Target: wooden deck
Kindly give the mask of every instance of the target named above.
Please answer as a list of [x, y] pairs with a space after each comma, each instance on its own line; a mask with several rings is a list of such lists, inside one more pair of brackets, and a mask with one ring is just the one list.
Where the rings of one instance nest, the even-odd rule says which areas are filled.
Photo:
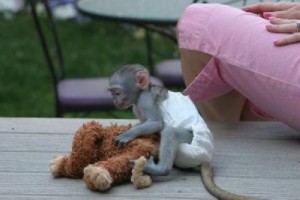
[[[209, 200], [214, 199], [204, 189], [198, 173], [190, 171], [173, 170], [172, 175], [154, 183], [149, 189], [137, 190], [130, 183], [114, 187], [109, 192], [103, 193], [93, 192], [86, 188], [82, 180], [76, 180], [63, 178], [59, 179], [52, 179], [48, 169], [48, 161], [52, 156], [65, 153], [70, 150], [74, 133], [81, 124], [90, 119], [54, 119], [32, 118], [0, 118], [0, 200], [16, 200], [25, 199], [52, 200], [68, 199], [75, 200], [106, 199], [110, 200], [119, 199], [197, 199]], [[216, 149], [213, 161], [215, 172], [215, 180], [218, 185], [227, 190], [237, 193], [258, 197], [262, 199], [279, 200], [293, 200], [300, 199], [300, 133], [280, 123], [238, 123], [236, 124], [209, 124], [215, 136]], [[131, 120], [97, 120], [107, 124], [113, 122], [123, 123], [136, 122]]]

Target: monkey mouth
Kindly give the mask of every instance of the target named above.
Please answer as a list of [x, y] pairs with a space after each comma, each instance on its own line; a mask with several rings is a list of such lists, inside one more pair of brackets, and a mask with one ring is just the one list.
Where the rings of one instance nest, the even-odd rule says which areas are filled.
[[121, 110], [125, 110], [129, 108], [131, 105], [126, 103], [122, 103], [124, 104], [120, 104], [116, 106], [117, 108]]

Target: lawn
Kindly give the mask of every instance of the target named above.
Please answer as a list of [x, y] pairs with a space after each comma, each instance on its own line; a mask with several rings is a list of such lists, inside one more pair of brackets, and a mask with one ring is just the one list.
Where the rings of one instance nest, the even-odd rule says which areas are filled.
[[[9, 20], [4, 19], [0, 16], [0, 42], [1, 46], [0, 51], [0, 116], [5, 117], [54, 117], [54, 97], [51, 79], [48, 71], [46, 65], [32, 20], [30, 14], [22, 13]], [[115, 68], [121, 65], [131, 63], [139, 63], [147, 66], [147, 61], [143, 30], [136, 27], [122, 24], [104, 21], [91, 21], [87, 23], [78, 23], [72, 19], [67, 21], [57, 21], [58, 29], [64, 52], [67, 77], [82, 77], [109, 76]], [[154, 33], [155, 58], [155, 62], [165, 58], [171, 58], [177, 52], [177, 48], [175, 44], [167, 39]], [[78, 115], [70, 114], [65, 117], [111, 117], [111, 113], [99, 112], [95, 113]], [[120, 118], [131, 117], [133, 115], [116, 112], [116, 116]]]

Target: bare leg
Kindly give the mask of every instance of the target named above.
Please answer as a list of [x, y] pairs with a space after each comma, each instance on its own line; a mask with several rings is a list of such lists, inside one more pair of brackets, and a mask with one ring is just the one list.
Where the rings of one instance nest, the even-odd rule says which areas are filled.
[[[246, 99], [240, 94], [236, 91], [232, 91], [228, 93], [219, 97], [213, 99], [200, 102], [195, 102], [204, 119], [208, 121], [231, 122], [243, 120], [261, 120], [260, 118], [251, 113], [245, 105]], [[187, 87], [194, 79], [203, 69], [207, 64], [212, 57], [211, 55], [202, 52], [191, 50], [184, 49], [180, 49], [183, 76]]]
[[183, 143], [190, 143], [192, 140], [193, 134], [189, 131], [183, 128], [165, 127], [161, 133], [161, 139], [159, 151], [159, 160], [158, 164], [154, 163], [154, 162], [153, 158], [150, 158], [147, 162], [144, 168], [144, 172], [151, 175], [168, 175], [172, 168], [175, 157], [178, 144]]

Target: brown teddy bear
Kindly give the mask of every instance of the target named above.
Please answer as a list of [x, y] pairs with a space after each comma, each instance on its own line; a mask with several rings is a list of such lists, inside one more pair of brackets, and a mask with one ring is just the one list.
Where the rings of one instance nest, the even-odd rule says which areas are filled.
[[[104, 126], [94, 121], [91, 121], [81, 126], [76, 133], [73, 140], [72, 150], [70, 154], [57, 156], [50, 160], [50, 170], [54, 178], [55, 177], [83, 178], [86, 185], [92, 190], [104, 191], [109, 189], [113, 185], [130, 181], [130, 177], [135, 186], [139, 188], [148, 187], [151, 183], [150, 177], [142, 173], [146, 160], [144, 156], [151, 156], [158, 157], [158, 152], [159, 138], [158, 134], [153, 134], [146, 137], [141, 137], [136, 139], [129, 143], [126, 147], [120, 148], [114, 145], [115, 136], [120, 133], [125, 131], [131, 128], [131, 125], [116, 125]], [[129, 163], [130, 160], [135, 160], [133, 170]]]

